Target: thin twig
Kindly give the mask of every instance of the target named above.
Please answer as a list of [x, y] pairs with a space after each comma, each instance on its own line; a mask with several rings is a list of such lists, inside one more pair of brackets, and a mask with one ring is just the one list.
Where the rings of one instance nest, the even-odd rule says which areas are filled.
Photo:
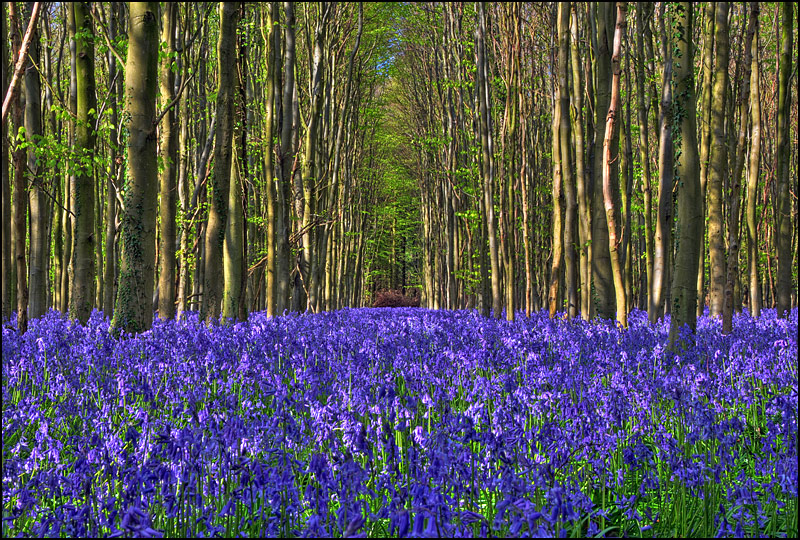
[[153, 123], [154, 128], [158, 125], [163, 118], [179, 101], [184, 90], [189, 82], [191, 81], [195, 74], [193, 73], [187, 78], [185, 78], [175, 97], [165, 108], [159, 115]]

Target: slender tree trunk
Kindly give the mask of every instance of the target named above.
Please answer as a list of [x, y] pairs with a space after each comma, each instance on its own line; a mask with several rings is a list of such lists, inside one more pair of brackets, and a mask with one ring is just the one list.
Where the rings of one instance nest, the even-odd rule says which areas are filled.
[[223, 249], [228, 213], [232, 156], [233, 151], [234, 105], [236, 58], [236, 33], [238, 6], [233, 2], [222, 2], [220, 6], [220, 29], [218, 48], [217, 135], [214, 148], [214, 172], [210, 178], [211, 186], [211, 200], [205, 237], [204, 286], [201, 311], [201, 317], [208, 322], [219, 319], [223, 292], [223, 282], [219, 278], [222, 273]]
[[724, 292], [726, 276], [726, 264], [723, 231], [723, 184], [727, 171], [728, 154], [724, 128], [728, 81], [729, 53], [728, 18], [729, 4], [725, 2], [717, 2], [715, 6], [715, 40], [717, 51], [711, 113], [711, 127], [712, 133], [710, 171], [708, 182], [708, 227], [711, 276], [710, 285], [710, 316], [721, 317], [724, 305]]
[[[171, 107], [162, 120], [159, 126], [160, 142], [160, 153], [163, 165], [159, 175], [160, 193], [160, 204], [159, 208], [160, 224], [158, 287], [158, 316], [165, 320], [175, 318], [176, 276], [176, 206], [177, 196], [176, 175], [178, 162], [177, 155], [178, 129], [176, 107]], [[167, 107], [174, 100], [175, 74], [171, 67], [174, 61], [175, 45], [175, 33], [178, 3], [167, 2], [162, 13], [161, 40], [164, 44], [165, 49], [160, 61], [160, 91], [162, 107]]]
[[[114, 178], [116, 176], [118, 180], [122, 178], [122, 161], [118, 151], [118, 98], [121, 94], [122, 88], [121, 80], [117, 75], [117, 58], [110, 50], [106, 56], [109, 80], [113, 82], [115, 91], [110, 94], [111, 120], [112, 126], [110, 134], [110, 166], [108, 175], [107, 190], [105, 248], [106, 259], [104, 269], [105, 274], [104, 278], [103, 303], [102, 308], [106, 317], [112, 317], [115, 294], [117, 264], [116, 263], [116, 215], [117, 196]], [[116, 38], [117, 12], [117, 4], [109, 4], [108, 20], [109, 36], [112, 41]]]
[[[2, 132], [1, 137], [2, 151], [0, 155], [0, 174], [2, 178], [2, 319], [0, 323], [4, 323], [10, 318], [12, 311], [11, 296], [11, 289], [13, 285], [12, 274], [11, 241], [11, 194], [9, 177], [8, 144], [7, 134], [8, 123], [4, 121], [2, 125]], [[0, 11], [0, 36], [4, 36], [0, 43], [0, 88], [7, 89], [6, 75], [8, 70], [7, 51], [7, 41], [5, 37], [8, 33], [6, 21], [5, 6]]]
[[666, 31], [666, 14], [662, 8], [660, 15], [660, 27], [665, 57], [664, 64], [662, 94], [659, 121], [660, 140], [659, 149], [659, 199], [658, 216], [655, 233], [653, 275], [648, 316], [651, 323], [655, 323], [663, 313], [668, 279], [667, 275], [671, 248], [671, 215], [673, 179], [673, 164], [674, 154], [671, 130], [670, 110], [672, 106], [672, 55]]
[[[706, 195], [709, 171], [709, 162], [711, 138], [711, 109], [712, 103], [713, 69], [715, 2], [707, 2], [705, 9], [705, 23], [702, 65], [703, 78], [701, 111], [700, 176], [700, 187], [701, 209], [705, 218]], [[705, 273], [705, 227], [700, 245], [698, 260], [697, 295], [698, 299], [697, 312], [698, 317], [703, 314], [705, 303], [704, 277]]]
[[789, 82], [792, 70], [792, 58], [793, 3], [787, 2], [782, 5], [782, 28], [778, 75], [777, 132], [776, 166], [777, 190], [775, 203], [777, 259], [777, 312], [779, 317], [788, 317], [788, 311], [791, 307], [792, 279], [792, 232], [790, 185], [790, 161], [791, 154], [790, 143], [791, 139], [789, 130], [791, 109], [791, 102]]
[[278, 195], [280, 212], [278, 223], [276, 254], [277, 260], [276, 270], [277, 276], [277, 312], [281, 313], [290, 307], [289, 299], [290, 291], [290, 261], [291, 251], [289, 243], [289, 237], [291, 230], [291, 192], [293, 169], [297, 123], [294, 113], [293, 99], [296, 94], [295, 85], [295, 25], [294, 2], [284, 2], [285, 21], [284, 68], [283, 66], [284, 80], [281, 102], [282, 111], [280, 161], [281, 165], [281, 181], [279, 185]]
[[94, 130], [97, 104], [95, 93], [94, 64], [94, 50], [92, 34], [92, 22], [87, 4], [83, 2], [72, 3], [76, 30], [80, 33], [90, 35], [88, 39], [77, 38], [76, 63], [77, 104], [75, 149], [77, 156], [79, 170], [74, 178], [74, 183], [71, 189], [71, 208], [74, 214], [75, 226], [73, 237], [73, 269], [72, 292], [70, 296], [70, 316], [85, 324], [89, 319], [95, 300], [95, 204], [93, 162], [96, 134]]
[[676, 41], [681, 60], [676, 69], [676, 95], [681, 98], [680, 123], [680, 143], [676, 145], [676, 172], [679, 180], [677, 222], [676, 227], [677, 249], [674, 277], [672, 287], [672, 303], [669, 345], [676, 346], [680, 329], [687, 324], [694, 333], [696, 325], [696, 306], [697, 298], [696, 275], [699, 269], [696, 263], [699, 246], [702, 236], [702, 212], [700, 203], [699, 168], [696, 132], [696, 103], [694, 87], [692, 34], [693, 15], [691, 2], [682, 2], [677, 5], [676, 26]]
[[131, 2], [130, 7], [129, 40], [125, 74], [125, 88], [128, 137], [128, 160], [129, 174], [122, 215], [122, 234], [119, 284], [112, 326], [130, 332], [140, 332], [150, 328], [153, 320], [152, 299], [155, 269], [155, 238], [158, 180], [155, 132], [158, 55], [158, 21], [159, 5], [155, 2]]
[[[652, 194], [650, 160], [648, 109], [646, 106], [644, 66], [645, 62], [643, 41], [644, 35], [645, 19], [652, 16], [653, 4], [646, 2], [638, 2], [636, 10], [636, 59], [635, 64], [637, 95], [637, 117], [640, 128], [639, 135], [640, 164], [642, 168], [644, 215], [645, 261], [645, 269], [646, 275], [645, 288], [648, 290], [653, 280], [653, 236], [652, 213]], [[650, 296], [646, 294], [648, 301]]]
[[756, 28], [758, 13], [758, 7], [750, 18], [745, 43], [745, 50], [743, 62], [743, 81], [739, 99], [740, 103], [739, 108], [740, 112], [737, 147], [739, 151], [737, 152], [731, 184], [728, 217], [728, 253], [726, 281], [724, 295], [723, 322], [723, 333], [729, 333], [732, 329], [732, 319], [734, 308], [734, 292], [739, 279], [739, 216], [741, 185], [741, 178], [744, 167], [747, 123], [749, 114], [751, 54], [751, 48]]
[[761, 287], [759, 282], [758, 267], [759, 255], [758, 251], [757, 214], [757, 194], [760, 168], [761, 148], [761, 104], [758, 55], [758, 24], [759, 2], [751, 2], [751, 15], [755, 20], [756, 27], [752, 44], [751, 60], [752, 64], [751, 70], [750, 95], [751, 111], [751, 143], [748, 169], [746, 213], [749, 292], [749, 304], [751, 315], [755, 318], [759, 316], [762, 305]]
[[611, 168], [612, 160], [616, 160], [619, 156], [612, 158], [612, 143], [617, 125], [616, 117], [620, 109], [620, 77], [621, 73], [620, 60], [622, 35], [625, 31], [627, 6], [622, 2], [617, 2], [617, 18], [613, 44], [612, 65], [612, 77], [611, 98], [606, 121], [603, 149], [603, 198], [608, 230], [608, 238], [612, 272], [615, 291], [617, 321], [623, 328], [627, 328], [627, 302], [623, 277], [621, 256], [619, 250], [621, 239], [620, 229], [617, 224], [619, 211], [615, 206], [615, 200], [619, 191], [619, 183], [616, 177], [612, 179]]
[[477, 51], [477, 81], [479, 97], [480, 130], [481, 138], [485, 215], [488, 239], [491, 269], [492, 308], [494, 318], [500, 318], [502, 310], [502, 302], [500, 278], [500, 267], [494, 210], [494, 196], [493, 192], [494, 178], [494, 151], [490, 112], [491, 112], [489, 89], [487, 78], [488, 62], [486, 58], [485, 42], [486, 30], [485, 2], [480, 2], [478, 6], [479, 12], [479, 22], [476, 29]]
[[[14, 172], [13, 192], [14, 220], [13, 238], [15, 243], [14, 254], [16, 261], [16, 286], [17, 329], [20, 334], [27, 332], [28, 314], [28, 287], [26, 257], [27, 211], [28, 202], [27, 183], [25, 172], [25, 150], [22, 145], [18, 145], [12, 156]], [[22, 38], [18, 31], [19, 21], [14, 2], [10, 2], [9, 7], [12, 52], [15, 66], [21, 57]], [[14, 127], [17, 132], [24, 127], [24, 111], [20, 93], [12, 94], [10, 103], [11, 117]], [[24, 59], [23, 65], [28, 61]]]
[[572, 98], [574, 114], [574, 128], [575, 154], [576, 158], [575, 169], [577, 185], [578, 224], [580, 279], [580, 311], [583, 318], [589, 320], [591, 308], [591, 281], [590, 268], [591, 262], [588, 249], [591, 239], [591, 203], [588, 186], [589, 181], [585, 165], [585, 155], [583, 99], [583, 89], [580, 60], [578, 47], [579, 39], [577, 4], [573, 2], [571, 12], [571, 39], [570, 43], [572, 76]]
[[[41, 87], [39, 72], [41, 68], [40, 53], [40, 38], [38, 30], [35, 26], [31, 34], [28, 52], [29, 61], [36, 65], [35, 69], [26, 69], [23, 82], [24, 86], [25, 115], [24, 120], [26, 138], [30, 145], [27, 152], [27, 168], [30, 173], [29, 207], [30, 215], [29, 295], [28, 314], [29, 320], [43, 316], [47, 309], [48, 266], [50, 251], [49, 225], [50, 219], [50, 200], [46, 195], [43, 175], [44, 171], [39, 165], [36, 151], [37, 141], [43, 134], [41, 115]], [[27, 2], [27, 10], [29, 19], [34, 2]]]
[[274, 126], [278, 124], [275, 117], [278, 112], [275, 108], [275, 93], [278, 89], [279, 79], [279, 71], [276, 66], [280, 47], [279, 38], [275, 25], [278, 21], [278, 2], [269, 2], [269, 10], [262, 11], [262, 31], [265, 43], [267, 68], [266, 85], [264, 96], [266, 103], [266, 114], [263, 120], [265, 148], [264, 155], [264, 167], [267, 190], [266, 196], [267, 218], [266, 241], [267, 251], [266, 286], [266, 309], [268, 317], [274, 317], [276, 313], [276, 261], [276, 230], [279, 225], [276, 221], [276, 190], [273, 148]]
[[567, 309], [567, 315], [571, 319], [577, 316], [580, 308], [580, 301], [578, 295], [578, 263], [576, 255], [575, 245], [577, 238], [577, 206], [575, 182], [570, 157], [572, 142], [569, 107], [570, 97], [568, 81], [570, 54], [569, 47], [570, 41], [569, 26], [570, 4], [561, 2], [558, 5], [558, 30], [559, 42], [558, 55], [559, 115], [561, 120], [559, 127], [561, 172], [565, 198], [564, 242], [565, 278]]
[[[608, 230], [604, 208], [605, 204], [602, 187], [603, 171], [605, 166], [603, 152], [599, 150], [603, 142], [606, 128], [606, 114], [609, 109], [612, 83], [611, 50], [613, 43], [614, 3], [597, 3], [597, 24], [595, 66], [597, 77], [595, 106], [594, 165], [593, 176], [595, 185], [593, 204], [592, 235], [593, 252], [592, 271], [593, 276], [596, 308], [598, 316], [608, 319], [614, 317], [614, 301], [615, 295], [610, 252], [606, 247], [609, 243]], [[617, 183], [618, 163], [614, 162], [609, 169], [609, 173]], [[618, 137], [616, 133], [610, 143], [612, 147], [617, 148]]]

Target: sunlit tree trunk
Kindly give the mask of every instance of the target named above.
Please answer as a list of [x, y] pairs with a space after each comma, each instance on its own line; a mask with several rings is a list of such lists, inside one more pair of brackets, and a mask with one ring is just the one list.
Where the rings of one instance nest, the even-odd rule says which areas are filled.
[[615, 204], [619, 191], [619, 183], [616, 174], [612, 179], [611, 165], [619, 156], [612, 157], [612, 143], [618, 123], [617, 115], [620, 111], [620, 77], [621, 73], [620, 60], [622, 35], [625, 31], [627, 6], [622, 2], [617, 2], [617, 18], [613, 43], [612, 66], [612, 78], [611, 97], [606, 120], [603, 150], [602, 188], [608, 235], [609, 248], [616, 303], [616, 317], [618, 322], [623, 328], [627, 328], [627, 304], [620, 251], [621, 237], [621, 229], [618, 224], [619, 220], [619, 212]]

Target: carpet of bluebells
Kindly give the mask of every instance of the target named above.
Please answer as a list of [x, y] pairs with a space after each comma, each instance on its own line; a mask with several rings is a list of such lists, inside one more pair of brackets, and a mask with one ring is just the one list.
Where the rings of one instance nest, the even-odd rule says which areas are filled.
[[2, 334], [2, 537], [358, 536], [443, 537], [499, 536], [796, 537], [798, 529], [798, 438], [797, 309], [785, 320], [768, 310], [758, 319], [737, 315], [732, 334], [723, 335], [718, 320], [699, 319], [696, 344], [676, 355], [666, 350], [669, 320], [649, 325], [645, 313], [635, 311], [625, 332], [610, 322], [549, 320], [544, 312], [512, 322], [486, 319], [471, 311], [434, 311], [408, 308], [352, 310], [272, 318], [252, 313], [247, 323], [208, 327], [192, 315], [179, 322], [156, 322], [151, 330], [138, 336], [115, 335], [97, 312], [84, 327], [55, 312], [32, 322], [22, 337], [9, 325]]

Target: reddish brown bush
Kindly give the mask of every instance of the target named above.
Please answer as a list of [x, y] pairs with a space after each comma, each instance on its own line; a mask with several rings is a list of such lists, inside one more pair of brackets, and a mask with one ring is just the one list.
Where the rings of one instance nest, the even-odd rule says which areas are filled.
[[410, 295], [404, 295], [401, 291], [385, 289], [376, 292], [375, 299], [373, 307], [420, 307], [420, 300], [419, 296], [414, 294]]

